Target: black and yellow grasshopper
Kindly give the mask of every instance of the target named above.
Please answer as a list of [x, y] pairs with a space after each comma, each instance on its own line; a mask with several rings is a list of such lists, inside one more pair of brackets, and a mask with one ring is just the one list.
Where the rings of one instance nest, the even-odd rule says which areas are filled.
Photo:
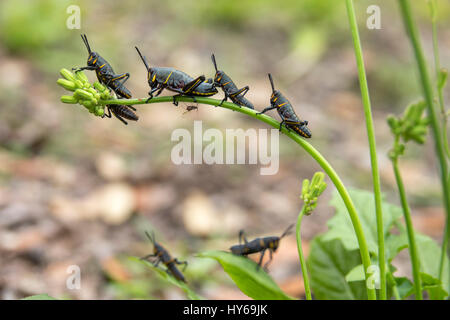
[[107, 111], [108, 109], [108, 114], [105, 113], [104, 116], [105, 117], [111, 118], [111, 113], [126, 125], [128, 124], [123, 118], [134, 121], [136, 121], [140, 118], [131, 110], [137, 111], [134, 107], [130, 106], [114, 104], [109, 104], [111, 105], [106, 105]]
[[[148, 83], [151, 89], [149, 92], [149, 96], [147, 102], [154, 97], [158, 96], [165, 89], [178, 93], [178, 95], [173, 96], [173, 104], [178, 105], [176, 98], [178, 96], [184, 95], [192, 97], [195, 102], [195, 96], [207, 97], [218, 93], [211, 78], [206, 81], [204, 74], [194, 79], [194, 78], [183, 72], [169, 67], [150, 67], [145, 57], [141, 53], [137, 47], [135, 47], [147, 70]], [[158, 92], [154, 95], [153, 95], [156, 91]]]
[[188, 264], [187, 261], [178, 261], [177, 258], [172, 258], [168, 251], [158, 243], [155, 241], [155, 237], [153, 231], [151, 236], [148, 232], [144, 232], [154, 247], [153, 254], [150, 254], [141, 258], [143, 260], [147, 260], [152, 257], [157, 258], [152, 262], [155, 267], [159, 266], [160, 261], [167, 267], [166, 272], [174, 276], [178, 281], [186, 282], [186, 281], [183, 275], [176, 266], [177, 263], [179, 265], [184, 264], [183, 272], [185, 270]]
[[132, 96], [131, 92], [123, 85], [129, 78], [129, 73], [116, 74], [110, 64], [96, 52], [92, 51], [86, 36], [82, 34], [81, 37], [87, 49], [89, 54], [87, 62], [87, 66], [80, 68], [76, 69], [76, 71], [87, 70], [91, 70], [95, 71], [98, 79], [100, 83], [102, 83], [115, 92], [119, 96], [123, 98], [131, 98]]
[[258, 114], [262, 114], [268, 111], [277, 108], [278, 113], [282, 120], [280, 124], [280, 131], [283, 124], [284, 124], [286, 128], [291, 129], [303, 137], [307, 138], [311, 138], [311, 133], [307, 126], [309, 121], [301, 121], [295, 112], [290, 102], [284, 96], [279, 90], [275, 90], [273, 80], [271, 74], [268, 74], [272, 89], [272, 94], [270, 100], [271, 105]]
[[[264, 270], [272, 260], [272, 253], [278, 249], [280, 241], [282, 238], [289, 234], [291, 229], [295, 225], [290, 225], [283, 233], [280, 237], [275, 236], [271, 236], [262, 238], [257, 238], [251, 241], [247, 241], [247, 240], [242, 229], [239, 233], [239, 244], [234, 246], [230, 247], [231, 253], [238, 255], [246, 256], [253, 253], [261, 252], [260, 259], [257, 266], [261, 267], [264, 255], [267, 249], [269, 251], [270, 257], [269, 261], [263, 266]], [[242, 240], [245, 242], [242, 245]]]
[[211, 58], [215, 68], [216, 72], [214, 79], [214, 85], [221, 87], [224, 92], [225, 96], [224, 98], [218, 106], [221, 106], [229, 97], [232, 101], [232, 102], [240, 106], [244, 106], [251, 109], [255, 109], [252, 103], [243, 96], [249, 91], [249, 86], [246, 86], [240, 89], [238, 89], [234, 82], [233, 82], [229, 76], [222, 71], [217, 68], [216, 60], [214, 54], [212, 54]]

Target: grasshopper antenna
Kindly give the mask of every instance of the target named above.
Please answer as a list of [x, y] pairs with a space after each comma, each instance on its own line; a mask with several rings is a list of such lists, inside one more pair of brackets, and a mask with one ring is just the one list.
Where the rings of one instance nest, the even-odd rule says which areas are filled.
[[291, 233], [291, 229], [293, 228], [294, 224], [291, 224], [283, 233], [280, 237], [280, 239], [286, 236]]
[[150, 67], [149, 67], [146, 59], [141, 53], [137, 46], [135, 46], [136, 49], [144, 64], [147, 70], [150, 70]]
[[270, 73], [268, 74], [272, 89], [273, 93], [275, 90], [273, 80], [271, 74]]
[[154, 233], [152, 230], [152, 235], [150, 235], [146, 230], [145, 233], [147, 237], [153, 245], [155, 242], [154, 237], [155, 239]]
[[89, 54], [91, 53], [91, 49], [89, 43], [87, 39], [87, 36], [85, 34], [81, 34], [81, 37], [87, 49]]
[[215, 55], [213, 54], [212, 53], [211, 58], [215, 68], [216, 72], [218, 72], [218, 70], [216, 62]]

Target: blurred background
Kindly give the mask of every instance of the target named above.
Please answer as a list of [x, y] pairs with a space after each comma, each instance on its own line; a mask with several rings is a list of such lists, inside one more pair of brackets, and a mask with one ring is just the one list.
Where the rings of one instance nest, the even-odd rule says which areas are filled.
[[[269, 105], [270, 88], [266, 72], [272, 72], [277, 86], [291, 101], [300, 117], [307, 120], [314, 136], [309, 140], [332, 164], [347, 186], [371, 190], [370, 160], [354, 56], [344, 2], [331, 0], [155, 1], [118, 1], [2, 0], [0, 4], [0, 299], [15, 299], [44, 292], [58, 298], [85, 299], [184, 299], [184, 292], [169, 286], [143, 265], [129, 260], [128, 256], [145, 256], [153, 249], [144, 235], [144, 230], [155, 230], [157, 239], [177, 258], [190, 262], [185, 276], [196, 292], [209, 299], [246, 299], [214, 260], [195, 258], [196, 252], [212, 249], [226, 250], [237, 242], [239, 229], [245, 229], [249, 238], [267, 235], [278, 235], [295, 220], [301, 207], [300, 193], [301, 181], [321, 168], [290, 139], [280, 136], [280, 169], [276, 175], [261, 176], [258, 165], [174, 165], [170, 159], [172, 131], [178, 128], [193, 130], [193, 120], [202, 120], [204, 129], [268, 128], [268, 126], [242, 114], [204, 105], [186, 114], [184, 102], [177, 108], [170, 103], [137, 106], [140, 119], [125, 126], [119, 120], [94, 117], [81, 106], [60, 103], [59, 97], [67, 93], [56, 84], [60, 69], [86, 65], [87, 53], [79, 35], [86, 32], [92, 48], [105, 58], [118, 73], [128, 72], [132, 75], [126, 84], [135, 97], [146, 98], [148, 90], [145, 68], [134, 50], [135, 44], [143, 51], [152, 66], [172, 66], [194, 76], [204, 74], [211, 78], [215, 72], [209, 56], [214, 52], [220, 69], [228, 73], [239, 87], [250, 85], [247, 97], [260, 110]], [[390, 162], [386, 155], [393, 141], [385, 120], [387, 115], [401, 113], [407, 104], [420, 98], [415, 66], [395, 1], [360, 0], [356, 4], [372, 102], [383, 191], [390, 202], [399, 203]], [[430, 138], [424, 146], [409, 145], [401, 164], [416, 228], [441, 242], [444, 221], [436, 163], [432, 142]], [[300, 298], [304, 297], [295, 239], [291, 236], [284, 239], [270, 267], [270, 274], [286, 293]], [[326, 222], [334, 212], [328, 204], [334, 186], [330, 183], [314, 215], [304, 220], [302, 229], [306, 254], [309, 240], [327, 229]], [[450, 2], [439, 1], [439, 41], [442, 66], [448, 68], [450, 60]], [[414, 14], [420, 26], [423, 45], [432, 64], [431, 26], [426, 1], [414, 1]], [[381, 8], [381, 30], [366, 29], [367, 7], [374, 4]], [[66, 289], [67, 269], [71, 264], [81, 267], [81, 290]], [[81, 9], [81, 30], [66, 28], [68, 5], [78, 5]], [[404, 252], [396, 262], [400, 274], [410, 274], [408, 258]], [[95, 81], [95, 73], [87, 71], [88, 78]], [[215, 98], [223, 98], [222, 91]]]

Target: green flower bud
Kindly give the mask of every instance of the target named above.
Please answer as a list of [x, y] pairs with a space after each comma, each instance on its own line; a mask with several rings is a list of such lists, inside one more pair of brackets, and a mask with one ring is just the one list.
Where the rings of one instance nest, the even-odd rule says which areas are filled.
[[60, 78], [60, 79], [57, 80], [57, 84], [58, 84], [63, 87], [67, 90], [71, 91], [75, 91], [77, 88], [76, 84], [72, 81]]
[[95, 89], [96, 89], [101, 92], [107, 91], [107, 88], [99, 82], [98, 81], [94, 83], [94, 85]]
[[77, 87], [77, 88], [82, 89], [84, 87], [82, 82], [80, 80], [76, 79], [74, 81]]
[[76, 104], [78, 102], [77, 99], [73, 96], [63, 95], [65, 96], [61, 96], [61, 102], [71, 104]]
[[76, 89], [74, 95], [78, 97], [83, 99], [92, 101], [94, 98], [92, 94], [83, 89]]
[[390, 114], [387, 118], [387, 122], [389, 126], [392, 130], [396, 129], [399, 125], [399, 121], [398, 120], [395, 116], [391, 115]]
[[105, 92], [100, 95], [102, 100], [107, 100], [111, 98], [110, 94]]
[[442, 68], [439, 73], [437, 81], [437, 85], [440, 90], [442, 90], [446, 83], [448, 75], [448, 70], [444, 68]]
[[324, 182], [325, 174], [322, 172], [316, 172], [310, 182], [308, 179], [304, 179], [302, 183], [302, 191], [301, 198], [304, 202], [304, 211], [306, 215], [310, 215], [317, 205], [318, 198], [326, 188], [326, 183]]
[[307, 194], [309, 190], [309, 181], [308, 179], [304, 179], [302, 183], [302, 191], [301, 198], [304, 199]]
[[79, 72], [75, 72], [75, 76], [76, 78], [84, 83], [89, 83], [89, 79], [87, 77], [84, 73], [83, 71], [77, 71]]
[[75, 81], [75, 77], [74, 77], [73, 73], [68, 70], [64, 68], [60, 70], [60, 74], [66, 79], [70, 81]]
[[95, 88], [90, 87], [85, 90], [89, 92], [94, 96], [97, 94], [98, 94], [97, 90], [93, 89]]
[[92, 102], [91, 100], [83, 100], [79, 103], [81, 104], [87, 108], [89, 109], [93, 109], [95, 107]]
[[95, 115], [100, 116], [102, 116], [104, 113], [104, 109], [102, 107], [98, 106], [95, 108]]

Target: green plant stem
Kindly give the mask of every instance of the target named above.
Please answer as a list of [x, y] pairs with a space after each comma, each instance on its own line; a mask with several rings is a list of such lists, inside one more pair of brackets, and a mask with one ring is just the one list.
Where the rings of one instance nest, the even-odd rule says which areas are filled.
[[[366, 272], [371, 264], [370, 257], [362, 226], [354, 205], [347, 190], [338, 175], [328, 161], [309, 143], [294, 132], [287, 129], [283, 126], [281, 130], [284, 134], [301, 146], [305, 151], [309, 153], [314, 160], [321, 166], [335, 186], [341, 197], [348, 211], [358, 241], [361, 258], [365, 270], [366, 280], [370, 275]], [[224, 102], [221, 107], [242, 113], [264, 122], [277, 129], [280, 127], [280, 123], [274, 119], [264, 114], [257, 115], [258, 111], [236, 105], [229, 102]], [[172, 96], [165, 96], [151, 99], [147, 103], [146, 99], [123, 99], [101, 100], [100, 103], [104, 105], [109, 104], [133, 105], [158, 103], [165, 102], [172, 102]], [[178, 102], [195, 102], [207, 105], [218, 106], [221, 102], [221, 100], [200, 97], [196, 97], [196, 102], [190, 97], [182, 96], [177, 98]], [[375, 289], [366, 288], [369, 299], [374, 300], [376, 299]]]
[[397, 285], [394, 277], [391, 272], [387, 272], [387, 278], [391, 281], [392, 285], [392, 291], [394, 296], [396, 300], [401, 300], [400, 294], [399, 294]]
[[309, 280], [309, 276], [307, 268], [306, 261], [304, 257], [302, 246], [301, 235], [301, 224], [305, 211], [305, 206], [304, 206], [298, 216], [296, 228], [296, 234], [298, 251], [300, 262], [303, 278], [306, 297], [307, 300], [312, 300], [311, 289], [310, 290]]
[[358, 71], [362, 99], [370, 151], [374, 196], [376, 212], [378, 251], [380, 273], [380, 299], [387, 300], [386, 279], [386, 262], [385, 255], [384, 232], [381, 192], [380, 180], [378, 166], [374, 128], [371, 110], [371, 105], [367, 81], [364, 64], [362, 49], [358, 29], [355, 12], [352, 0], [346, 0], [347, 11], [353, 40], [354, 48]]
[[[445, 107], [443, 94], [442, 89], [436, 82], [436, 88], [438, 97], [438, 101], [440, 108], [442, 120], [442, 133], [444, 149], [448, 158], [450, 159], [450, 151], [448, 143], [447, 128], [447, 116], [445, 111]], [[437, 24], [434, 16], [432, 19], [432, 29], [433, 47], [435, 66], [436, 79], [438, 79], [441, 71], [439, 52], [438, 42], [437, 35]], [[447, 222], [445, 227], [443, 239], [442, 248], [440, 259], [439, 268], [439, 280], [442, 280], [443, 270], [446, 254], [448, 242], [444, 240], [448, 238], [449, 226]]]
[[[438, 101], [442, 117], [442, 126], [443, 124], [442, 132], [443, 142], [445, 151], [448, 158], [450, 159], [450, 151], [448, 143], [447, 128], [447, 116], [445, 110], [445, 106], [442, 88], [437, 85], [436, 86], [438, 98]], [[438, 42], [437, 35], [437, 28], [436, 21], [433, 17], [432, 22], [432, 28], [433, 50], [434, 55], [435, 67], [436, 79], [438, 79], [441, 71], [439, 52]]]
[[[418, 33], [417, 27], [414, 22], [412, 16], [409, 1], [407, 0], [398, 0], [400, 7], [405, 27], [410, 39], [412, 45], [420, 76], [420, 81], [427, 106], [429, 119], [432, 127], [435, 144], [435, 152], [439, 159], [441, 180], [444, 204], [446, 215], [445, 237], [441, 246], [449, 248], [449, 232], [448, 232], [450, 221], [450, 194], [447, 161], [441, 136], [440, 124], [435, 111], [433, 100], [433, 92], [425, 60]], [[441, 264], [444, 260], [444, 257], [441, 257]], [[441, 252], [445, 255], [445, 251]]]
[[420, 265], [414, 231], [409, 207], [407, 202], [406, 195], [402, 178], [399, 170], [397, 158], [393, 158], [392, 161], [393, 168], [399, 193], [405, 221], [407, 231], [409, 247], [410, 256], [412, 265], [412, 271], [413, 275], [415, 292], [415, 296], [417, 300], [423, 300], [421, 285], [420, 270]]

